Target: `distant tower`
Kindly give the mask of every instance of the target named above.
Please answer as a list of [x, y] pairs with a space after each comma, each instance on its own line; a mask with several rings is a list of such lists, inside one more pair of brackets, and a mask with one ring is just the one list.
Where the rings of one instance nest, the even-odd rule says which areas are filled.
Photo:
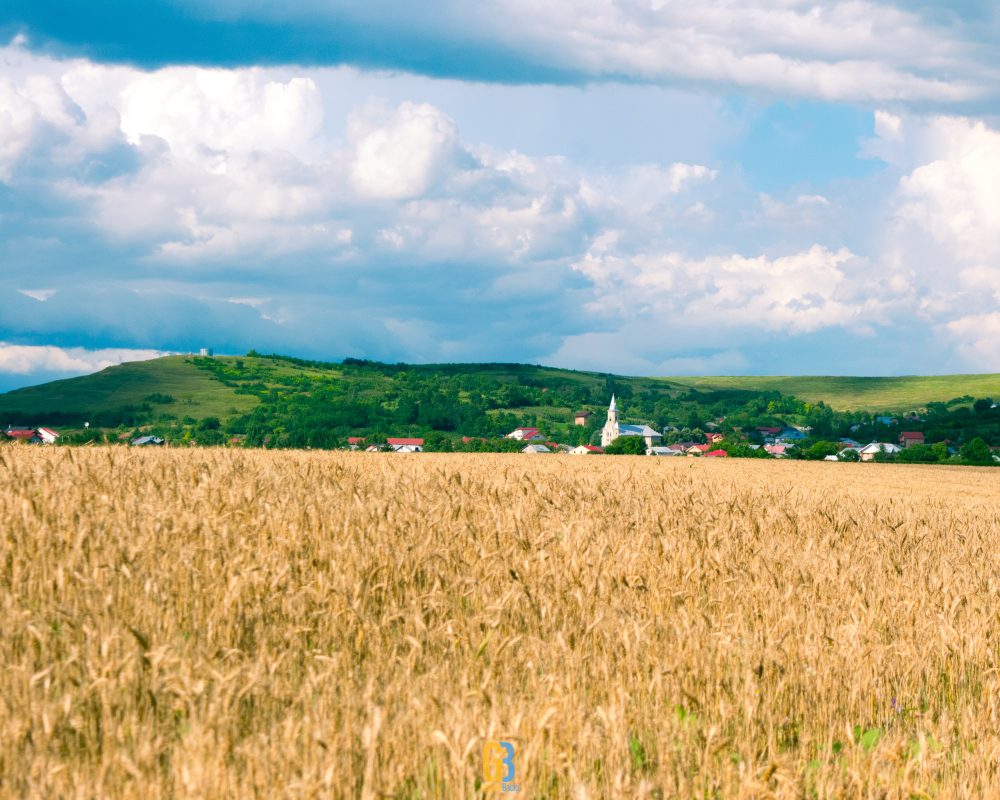
[[213, 350], [210, 348], [200, 348], [199, 355], [203, 357], [213, 357]]
[[601, 443], [602, 447], [606, 447], [620, 435], [618, 414], [615, 396], [613, 394], [608, 410], [607, 422], [602, 430], [601, 439]]

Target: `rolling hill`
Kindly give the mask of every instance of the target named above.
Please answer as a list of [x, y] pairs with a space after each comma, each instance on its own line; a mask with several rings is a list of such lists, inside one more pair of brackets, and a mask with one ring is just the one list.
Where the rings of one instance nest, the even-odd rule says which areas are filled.
[[754, 391], [774, 390], [814, 403], [821, 400], [838, 410], [899, 411], [922, 407], [930, 402], [943, 402], [963, 396], [1000, 398], [1000, 374], [957, 374], [953, 375], [884, 377], [801, 376], [672, 377], [665, 380], [701, 390], [716, 389], [742, 389]]
[[[654, 388], [667, 391], [714, 390], [776, 391], [813, 403], [821, 400], [836, 410], [902, 411], [963, 396], [1000, 398], [1000, 374], [976, 374], [935, 376], [868, 377], [812, 376], [624, 377], [530, 365], [509, 364], [446, 364], [406, 366], [409, 370], [423, 374], [483, 376], [514, 383], [556, 381], [571, 382], [590, 387], [610, 379], [639, 392]], [[171, 413], [198, 419], [227, 416], [252, 410], [259, 401], [254, 395], [237, 392], [237, 388], [220, 380], [218, 375], [197, 366], [197, 360], [186, 356], [169, 356], [153, 360], [120, 364], [90, 375], [56, 381], [0, 394], [0, 419], [15, 412], [30, 414], [57, 412], [65, 414], [106, 411], [156, 402], [157, 396], [172, 398]], [[249, 356], [245, 357], [215, 357], [214, 362], [225, 365], [240, 362], [251, 367], [267, 365], [269, 378], [280, 383], [291, 379], [328, 381], [334, 378], [361, 383], [356, 374], [346, 374], [334, 364]], [[367, 381], [363, 391], [378, 391], [380, 384]]]

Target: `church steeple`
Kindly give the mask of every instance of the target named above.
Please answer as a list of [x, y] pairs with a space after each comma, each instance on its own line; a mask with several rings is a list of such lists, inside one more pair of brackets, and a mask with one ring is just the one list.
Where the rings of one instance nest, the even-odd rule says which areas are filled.
[[606, 447], [619, 436], [620, 432], [619, 428], [618, 413], [616, 399], [613, 394], [608, 410], [607, 421], [602, 431], [601, 437], [602, 447]]

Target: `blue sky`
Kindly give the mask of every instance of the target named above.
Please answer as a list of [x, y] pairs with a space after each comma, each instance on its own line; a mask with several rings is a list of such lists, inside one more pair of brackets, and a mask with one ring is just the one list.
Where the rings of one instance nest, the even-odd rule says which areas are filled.
[[210, 346], [221, 352], [274, 351], [325, 359], [358, 356], [396, 361], [524, 361], [637, 374], [891, 374], [1000, 371], [1000, 16], [992, 3], [768, 2], [645, 0], [512, 0], [397, 2], [174, 0], [80, 3], [10, 0], [0, 12], [0, 265], [0, 389], [83, 372], [119, 361]]

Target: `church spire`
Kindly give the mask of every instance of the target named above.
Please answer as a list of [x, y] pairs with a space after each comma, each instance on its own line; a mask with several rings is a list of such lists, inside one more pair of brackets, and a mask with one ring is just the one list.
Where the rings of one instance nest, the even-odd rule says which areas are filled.
[[609, 411], [615, 411], [617, 410], [616, 401], [615, 395], [613, 393], [609, 408]]

